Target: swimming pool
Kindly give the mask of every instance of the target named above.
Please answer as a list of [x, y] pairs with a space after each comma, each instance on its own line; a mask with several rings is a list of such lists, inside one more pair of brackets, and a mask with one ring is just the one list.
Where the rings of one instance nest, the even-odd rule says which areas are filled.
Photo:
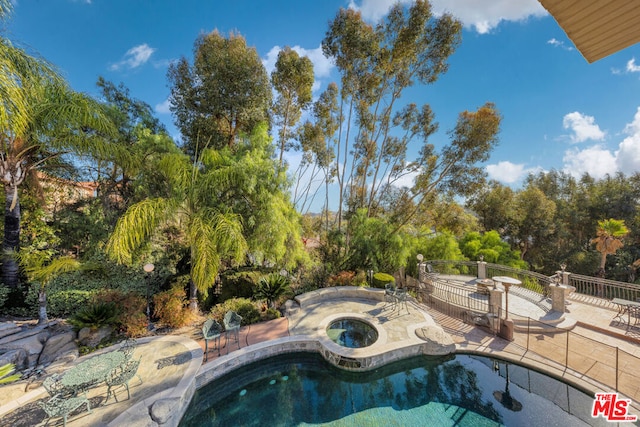
[[335, 368], [316, 353], [296, 353], [269, 358], [243, 367], [220, 378], [197, 390], [179, 426], [289, 426], [312, 425], [353, 426], [497, 426], [558, 426], [607, 425], [606, 420], [590, 418], [593, 397], [558, 380], [527, 368], [482, 356], [459, 355], [443, 358], [417, 357], [397, 362], [369, 372], [354, 373]]

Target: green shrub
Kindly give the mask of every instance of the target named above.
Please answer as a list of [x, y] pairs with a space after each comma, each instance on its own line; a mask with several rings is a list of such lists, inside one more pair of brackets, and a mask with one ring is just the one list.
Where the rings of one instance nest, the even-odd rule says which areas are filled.
[[154, 316], [158, 318], [160, 322], [172, 328], [178, 328], [187, 325], [192, 319], [191, 312], [188, 307], [188, 303], [182, 286], [174, 286], [168, 291], [161, 292], [153, 297], [154, 305]]
[[93, 329], [97, 329], [104, 326], [113, 326], [117, 325], [120, 312], [119, 308], [114, 302], [96, 302], [78, 311], [69, 319], [69, 323], [73, 325], [77, 330], [87, 327]]
[[227, 311], [234, 311], [242, 317], [242, 324], [243, 326], [259, 322], [260, 320], [260, 310], [257, 304], [246, 298], [232, 298], [214, 306], [210, 312], [212, 318], [223, 324], [224, 315], [225, 315]]
[[373, 287], [380, 288], [384, 288], [386, 284], [391, 283], [395, 283], [395, 278], [391, 275], [386, 273], [378, 272], [373, 275], [373, 284], [372, 282]]
[[250, 298], [252, 297], [260, 279], [265, 273], [251, 269], [253, 270], [237, 271], [229, 271], [222, 275], [221, 276], [222, 287], [220, 296], [222, 300], [227, 300], [233, 298]]
[[290, 292], [290, 282], [288, 278], [278, 273], [273, 273], [260, 279], [254, 293], [254, 298], [260, 300], [267, 300], [267, 305], [271, 308], [275, 308], [274, 303], [282, 296]]
[[352, 285], [354, 286], [358, 286], [363, 287], [368, 285], [366, 274], [364, 270], [358, 270], [353, 280], [352, 281]]
[[10, 291], [10, 289], [3, 284], [0, 284], [0, 308], [4, 306], [6, 301], [7, 301]]
[[268, 308], [268, 309], [262, 312], [261, 315], [261, 321], [267, 321], [276, 319], [281, 317], [281, 313], [277, 310], [273, 308]]

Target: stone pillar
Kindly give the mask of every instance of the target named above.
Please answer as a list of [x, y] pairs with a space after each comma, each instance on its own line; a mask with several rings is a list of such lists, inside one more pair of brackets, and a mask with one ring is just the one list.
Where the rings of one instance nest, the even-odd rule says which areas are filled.
[[418, 278], [420, 282], [425, 282], [426, 280], [426, 264], [422, 262], [418, 263], [418, 271], [419, 273]]
[[552, 310], [563, 313], [565, 312], [565, 290], [568, 289], [564, 286], [560, 286], [551, 284], [549, 287], [550, 294], [552, 301]]
[[487, 278], [486, 275], [486, 265], [487, 263], [483, 261], [478, 261], [478, 279], [483, 279]]
[[489, 305], [490, 313], [488, 314], [492, 331], [497, 334], [500, 330], [500, 322], [501, 320], [499, 315], [502, 307], [502, 298], [503, 292], [501, 289], [497, 289], [489, 289]]
[[562, 271], [561, 274], [561, 283], [564, 285], [569, 286], [569, 278], [571, 274], [570, 272]]

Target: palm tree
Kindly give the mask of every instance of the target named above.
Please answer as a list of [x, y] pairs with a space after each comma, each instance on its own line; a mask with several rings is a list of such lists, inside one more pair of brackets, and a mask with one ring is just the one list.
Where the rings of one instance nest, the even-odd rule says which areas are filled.
[[[2, 280], [7, 287], [16, 289], [18, 285], [18, 266], [14, 254], [19, 248], [21, 215], [18, 189], [27, 178], [36, 178], [36, 169], [41, 169], [53, 160], [69, 152], [84, 153], [105, 152], [108, 146], [99, 135], [113, 135], [116, 129], [104, 113], [99, 103], [85, 95], [71, 90], [53, 67], [46, 61], [15, 46], [6, 38], [0, 36], [0, 181], [4, 185], [5, 199]], [[0, 19], [5, 18], [11, 10], [11, 1], [0, 0]]]
[[597, 249], [601, 254], [601, 258], [597, 276], [604, 278], [605, 274], [605, 267], [607, 255], [616, 253], [618, 249], [622, 248], [624, 245], [622, 241], [622, 238], [627, 235], [629, 231], [625, 225], [624, 220], [609, 219], [598, 221], [597, 233], [597, 237], [591, 239], [591, 243], [595, 243]]
[[32, 254], [20, 256], [20, 260], [29, 279], [40, 284], [38, 297], [39, 305], [39, 317], [38, 324], [48, 323], [46, 287], [50, 281], [59, 275], [65, 273], [78, 270], [81, 266], [80, 262], [74, 258], [69, 256], [61, 257], [49, 260], [49, 256], [42, 252], [38, 252]]
[[149, 198], [130, 206], [123, 216], [119, 219], [107, 245], [107, 253], [119, 263], [131, 263], [139, 248], [148, 241], [162, 226], [175, 225], [182, 233], [183, 244], [189, 248], [191, 284], [190, 289], [190, 306], [192, 310], [197, 311], [197, 292], [207, 293], [208, 289], [213, 285], [223, 259], [227, 257], [239, 260], [244, 258], [247, 248], [240, 216], [231, 212], [214, 207], [213, 202], [218, 194], [233, 186], [234, 178], [240, 174], [232, 163], [217, 151], [205, 149], [193, 162], [176, 148], [176, 152], [167, 154], [158, 159], [156, 169], [166, 188], [166, 193], [163, 197]]

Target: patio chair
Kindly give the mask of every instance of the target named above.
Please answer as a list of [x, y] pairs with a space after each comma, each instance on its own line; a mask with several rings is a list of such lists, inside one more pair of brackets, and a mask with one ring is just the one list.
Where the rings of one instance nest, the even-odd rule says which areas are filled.
[[403, 304], [406, 309], [408, 313], [409, 311], [407, 301], [408, 293], [406, 288], [398, 288], [395, 293], [395, 297], [396, 303], [398, 306], [399, 313], [401, 311]]
[[58, 374], [53, 374], [45, 379], [42, 384], [50, 396], [53, 397], [59, 394], [63, 391], [64, 387], [59, 380], [60, 378]]
[[126, 340], [125, 340], [121, 346], [121, 347], [117, 350], [122, 352], [125, 356], [125, 362], [128, 362], [131, 358], [134, 352], [137, 347], [137, 341], [134, 339], [130, 338]]
[[[224, 317], [224, 324], [226, 336], [226, 346], [229, 341], [229, 335], [232, 334], [239, 348], [240, 348], [239, 334], [239, 330], [241, 325], [242, 317], [233, 311], [228, 311]], [[230, 348], [227, 347], [227, 354]]]
[[208, 342], [213, 340], [214, 346], [213, 348], [218, 350], [218, 356], [220, 356], [220, 340], [223, 329], [221, 325], [216, 321], [212, 319], [207, 319], [204, 323], [202, 327], [202, 331], [205, 342], [205, 361], [209, 360], [208, 359]]
[[394, 283], [389, 283], [385, 284], [385, 303], [384, 307], [388, 307], [386, 306], [390, 304], [395, 304], [396, 300], [395, 294], [396, 288]]
[[140, 364], [141, 358], [137, 360], [131, 360], [122, 367], [114, 369], [109, 375], [105, 381], [108, 387], [105, 403], [109, 400], [110, 395], [113, 393], [114, 399], [118, 401], [116, 394], [112, 389], [122, 386], [126, 388], [129, 400], [130, 399], [129, 382], [136, 375], [142, 385], [142, 380], [140, 376], [137, 372]]
[[91, 413], [90, 402], [86, 396], [63, 397], [63, 396], [59, 394], [54, 396], [45, 402], [38, 402], [38, 404], [46, 413], [48, 419], [58, 417], [62, 417], [63, 421], [63, 426], [66, 426], [67, 418], [69, 414], [85, 404], [88, 412]]

